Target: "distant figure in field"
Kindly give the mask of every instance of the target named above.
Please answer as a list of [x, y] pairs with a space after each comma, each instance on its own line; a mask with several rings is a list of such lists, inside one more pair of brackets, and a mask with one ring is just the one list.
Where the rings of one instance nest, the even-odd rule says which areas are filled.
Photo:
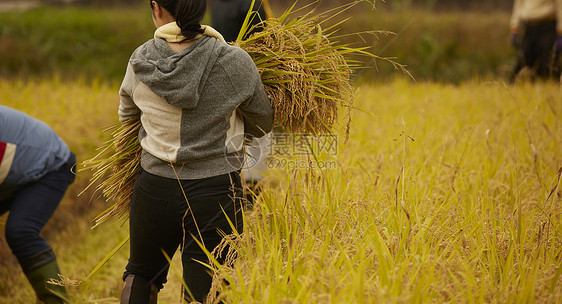
[[71, 169], [75, 162], [75, 157], [68, 147], [48, 125], [19, 111], [0, 105], [0, 215], [9, 212], [5, 228], [6, 239], [10, 248], [18, 261], [41, 303], [50, 304], [67, 303], [62, 297], [66, 298], [65, 287], [46, 283], [51, 279], [58, 280], [60, 271], [54, 252], [39, 233], [55, 211], [69, 186], [76, 179]]
[[[235, 41], [239, 33], [248, 12], [252, 4], [252, 0], [213, 0], [211, 6], [212, 25], [224, 38], [228, 42]], [[257, 24], [266, 19], [266, 13], [261, 0], [255, 0], [252, 10], [258, 13], [258, 15], [254, 15], [249, 27]], [[260, 31], [260, 29], [256, 29], [254, 32]], [[247, 36], [251, 34], [247, 32]]]
[[560, 75], [560, 68], [558, 64], [558, 56], [562, 49], [562, 22], [557, 22], [562, 16], [562, 0], [515, 0], [510, 25], [512, 34], [511, 39], [512, 45], [518, 49], [518, 59], [510, 80], [513, 82], [521, 70], [526, 67], [530, 69], [535, 75], [541, 78], [553, 78], [557, 79]]

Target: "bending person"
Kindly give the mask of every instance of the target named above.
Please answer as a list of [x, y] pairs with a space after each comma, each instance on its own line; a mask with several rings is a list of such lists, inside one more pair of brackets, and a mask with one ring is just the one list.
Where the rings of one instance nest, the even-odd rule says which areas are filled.
[[76, 179], [71, 169], [75, 162], [75, 156], [59, 136], [46, 124], [19, 111], [0, 105], [0, 214], [8, 213], [5, 232], [8, 244], [18, 261], [41, 303], [52, 304], [65, 303], [66, 293], [65, 287], [46, 283], [51, 279], [58, 280], [60, 271], [54, 252], [40, 233], [44, 226], [56, 210], [68, 187]]

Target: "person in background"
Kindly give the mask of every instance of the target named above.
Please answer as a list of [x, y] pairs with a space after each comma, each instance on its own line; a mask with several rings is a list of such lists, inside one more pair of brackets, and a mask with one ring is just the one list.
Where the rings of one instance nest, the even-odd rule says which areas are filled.
[[518, 49], [518, 60], [510, 78], [511, 82], [515, 81], [518, 74], [525, 67], [530, 68], [536, 76], [545, 79], [550, 77], [557, 79], [560, 75], [560, 68], [558, 64], [558, 55], [562, 50], [562, 22], [559, 21], [562, 17], [562, 0], [515, 0], [512, 15], [510, 22], [511, 32], [511, 44]]
[[19, 111], [0, 105], [0, 215], [9, 211], [5, 227], [6, 240], [12, 252], [16, 257], [39, 300], [46, 304], [66, 303], [67, 294], [64, 286], [48, 284], [49, 279], [59, 280], [60, 271], [54, 252], [40, 233], [44, 226], [56, 210], [68, 187], [76, 177], [71, 170], [75, 163], [75, 156], [61, 138], [46, 124]]
[[[235, 41], [243, 25], [243, 23], [252, 4], [252, 0], [213, 0], [211, 3], [211, 11], [212, 25], [224, 38], [227, 42], [231, 42]], [[258, 14], [251, 17], [249, 28], [257, 24], [266, 19], [266, 12], [261, 0], [255, 0], [252, 10]], [[253, 31], [246, 33], [246, 37], [261, 30], [260, 27], [255, 27]]]
[[[201, 264], [209, 262], [205, 252], [194, 239], [211, 253], [223, 239], [223, 235], [244, 230], [241, 203], [242, 190], [240, 173], [244, 160], [243, 146], [244, 134], [261, 137], [272, 129], [273, 111], [256, 66], [247, 52], [226, 43], [221, 35], [211, 27], [201, 25], [206, 7], [206, 0], [151, 0], [150, 5], [154, 24], [157, 28], [153, 38], [135, 50], [130, 59], [120, 90], [119, 118], [122, 123], [130, 119], [140, 119], [141, 127], [138, 136], [142, 150], [139, 175], [136, 179], [131, 199], [129, 216], [130, 234], [130, 256], [123, 278], [125, 282], [120, 303], [156, 303], [159, 290], [165, 285], [170, 264], [166, 256], [172, 257], [179, 245], [181, 249], [184, 282], [187, 287], [183, 296], [190, 301], [204, 302], [210, 292], [212, 277], [207, 267]], [[224, 254], [217, 261], [223, 263]]]

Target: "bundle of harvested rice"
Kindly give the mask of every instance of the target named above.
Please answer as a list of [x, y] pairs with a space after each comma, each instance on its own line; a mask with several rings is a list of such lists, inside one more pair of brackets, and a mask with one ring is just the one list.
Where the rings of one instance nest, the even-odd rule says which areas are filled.
[[[318, 134], [323, 133], [331, 133], [338, 120], [338, 113], [341, 108], [347, 113], [346, 134], [349, 129], [351, 111], [354, 100], [350, 78], [353, 69], [358, 67], [357, 62], [349, 58], [349, 54], [359, 54], [389, 61], [399, 68], [404, 68], [387, 59], [378, 57], [360, 48], [338, 43], [336, 33], [338, 28], [345, 20], [322, 29], [324, 24], [362, 1], [357, 1], [319, 14], [315, 9], [295, 18], [291, 17], [311, 6], [294, 11], [294, 5], [278, 18], [270, 18], [259, 25], [263, 30], [233, 44], [245, 50], [253, 59], [261, 75], [261, 79], [270, 98], [275, 111], [275, 125], [283, 127], [285, 132]], [[96, 223], [100, 223], [111, 216], [126, 216], [134, 182], [138, 169], [141, 149], [137, 136], [140, 122], [137, 120], [113, 127], [113, 140], [108, 141], [97, 156], [82, 163], [85, 168], [93, 170], [94, 174], [88, 187], [99, 182], [97, 189], [102, 191], [105, 198], [116, 203], [95, 219]], [[244, 37], [244, 33], [251, 30], [247, 25], [253, 14], [249, 13], [239, 36]]]
[[107, 201], [114, 202], [114, 204], [99, 215], [94, 220], [96, 225], [100, 224], [110, 217], [114, 216], [119, 218], [126, 217], [128, 213], [130, 199], [140, 164], [141, 147], [137, 137], [140, 129], [140, 120], [128, 120], [123, 123], [116, 124], [103, 131], [110, 132], [113, 138], [105, 142], [103, 146], [99, 148], [100, 152], [92, 158], [81, 163], [83, 167], [81, 170], [89, 169], [93, 172], [92, 176], [88, 185], [80, 194], [84, 193], [90, 186], [96, 185], [96, 191], [101, 190], [104, 197]]
[[351, 85], [349, 81], [351, 70], [343, 55], [348, 49], [343, 45], [338, 45], [328, 39], [331, 33], [321, 29], [320, 16], [315, 14], [313, 10], [303, 16], [287, 22], [288, 12], [277, 19], [273, 18], [266, 21], [266, 25], [262, 31], [234, 44], [245, 50], [252, 57], [259, 71], [266, 90], [271, 99], [275, 112], [275, 125], [282, 126], [286, 132], [305, 133], [329, 133], [337, 119], [339, 107], [350, 109], [353, 101]]
[[[249, 53], [259, 70], [263, 84], [271, 99], [275, 112], [275, 124], [283, 127], [286, 132], [319, 134], [332, 132], [332, 128], [338, 120], [338, 112], [341, 107], [349, 114], [353, 103], [353, 95], [350, 80], [352, 69], [356, 66], [352, 60], [343, 56], [354, 53], [366, 54], [377, 57], [364, 51], [365, 48], [354, 48], [345, 44], [339, 44], [335, 35], [341, 22], [322, 29], [323, 24], [360, 2], [353, 2], [320, 14], [315, 7], [303, 15], [295, 18], [290, 18], [297, 13], [311, 7], [314, 3], [293, 12], [294, 5], [278, 18], [271, 18], [265, 21], [262, 31], [255, 34], [244, 40], [237, 40], [234, 44]], [[243, 37], [245, 31], [252, 31], [246, 27], [247, 21], [238, 37]], [[349, 127], [350, 118], [348, 114], [347, 127]], [[246, 20], [252, 17], [248, 15]]]

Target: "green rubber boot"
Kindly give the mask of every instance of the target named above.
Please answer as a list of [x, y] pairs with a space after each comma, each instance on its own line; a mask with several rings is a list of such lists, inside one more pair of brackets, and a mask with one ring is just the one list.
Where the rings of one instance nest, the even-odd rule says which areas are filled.
[[59, 280], [59, 276], [60, 270], [53, 252], [50, 250], [48, 251], [21, 262], [20, 263], [28, 280], [32, 286], [40, 303], [49, 304], [61, 304], [68, 303], [67, 300], [68, 296], [65, 287], [48, 283], [49, 279]]

